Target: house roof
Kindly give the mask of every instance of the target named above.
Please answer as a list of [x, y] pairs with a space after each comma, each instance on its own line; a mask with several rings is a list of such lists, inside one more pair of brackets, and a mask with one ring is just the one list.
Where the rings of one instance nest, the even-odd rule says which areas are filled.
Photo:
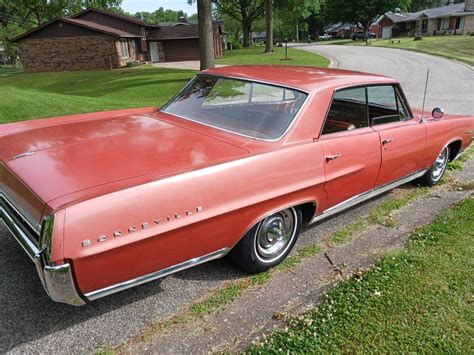
[[99, 13], [120, 19], [126, 21], [140, 25], [146, 27], [156, 27], [156, 25], [147, 23], [147, 22], [141, 20], [134, 17], [129, 16], [112, 12], [94, 8], [88, 8], [72, 16], [71, 18], [76, 18], [80, 17], [86, 13], [92, 12], [96, 12]]
[[[198, 25], [179, 23], [182, 25], [167, 25], [151, 30], [147, 36], [147, 40], [157, 40], [180, 39], [190, 39], [199, 38]], [[219, 22], [214, 22], [213, 25], [214, 29], [219, 26]]]
[[435, 8], [427, 9], [416, 12], [403, 14], [396, 14], [389, 12], [385, 13], [385, 16], [389, 17], [394, 23], [403, 22], [415, 21], [423, 17], [432, 18], [439, 18], [444, 17], [455, 16], [474, 15], [474, 12], [465, 12], [465, 3], [458, 3], [456, 4], [451, 4]]
[[138, 37], [137, 35], [120, 30], [107, 26], [102, 25], [92, 22], [83, 20], [75, 19], [71, 19], [60, 17], [43, 24], [14, 38], [9, 41], [12, 42], [16, 42], [28, 36], [33, 33], [40, 31], [44, 28], [54, 23], [61, 22], [67, 23], [84, 28], [101, 33], [112, 36], [117, 37]]
[[170, 26], [162, 26], [150, 32], [146, 39], [153, 40], [180, 39], [184, 39], [199, 38], [198, 27], [197, 25], [175, 26]]
[[67, 19], [67, 23], [68, 22], [94, 30], [108, 34], [114, 35], [120, 37], [140, 37], [136, 34], [135, 34], [120, 30], [112, 27], [99, 24], [94, 22], [72, 18], [71, 19]]
[[352, 28], [356, 25], [351, 23], [345, 23], [339, 22], [337, 23], [332, 25], [325, 30], [325, 32], [336, 32], [340, 30], [352, 30]]

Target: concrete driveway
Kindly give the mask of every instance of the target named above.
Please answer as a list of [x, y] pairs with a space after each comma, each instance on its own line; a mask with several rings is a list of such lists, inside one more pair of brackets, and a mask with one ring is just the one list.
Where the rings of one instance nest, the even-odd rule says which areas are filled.
[[[160, 68], [182, 69], [185, 70], [194, 70], [199, 71], [200, 69], [200, 61], [196, 60], [198, 61], [186, 61], [172, 62], [168, 62], [152, 63], [152, 66]], [[227, 65], [216, 64], [216, 67], [223, 67]]]
[[304, 44], [292, 46], [300, 49], [321, 54], [331, 59], [338, 68], [382, 74], [392, 77], [400, 81], [411, 106], [421, 108], [422, 106], [427, 69], [430, 68], [430, 74], [425, 107], [429, 111], [438, 106], [444, 108], [448, 114], [465, 114], [474, 115], [474, 72], [473, 68], [465, 64], [434, 56], [410, 51], [378, 47], [360, 46]]

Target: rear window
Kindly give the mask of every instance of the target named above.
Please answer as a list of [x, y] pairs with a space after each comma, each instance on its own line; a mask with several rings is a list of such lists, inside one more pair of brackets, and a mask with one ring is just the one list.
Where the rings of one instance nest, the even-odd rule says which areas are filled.
[[287, 130], [306, 99], [307, 94], [297, 90], [278, 86], [242, 80], [206, 75], [197, 75], [188, 86], [168, 103], [161, 111], [207, 125], [235, 133], [259, 139], [272, 140], [280, 138]]

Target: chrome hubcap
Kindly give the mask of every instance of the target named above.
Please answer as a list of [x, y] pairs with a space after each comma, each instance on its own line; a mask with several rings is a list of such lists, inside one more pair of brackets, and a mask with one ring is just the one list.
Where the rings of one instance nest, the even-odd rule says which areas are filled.
[[294, 209], [287, 209], [274, 214], [264, 219], [261, 223], [257, 231], [256, 240], [256, 249], [258, 256], [266, 261], [271, 261], [286, 251], [286, 250], [294, 236], [296, 227], [296, 217]]
[[432, 177], [434, 181], [438, 181], [442, 176], [446, 168], [448, 160], [448, 152], [447, 148], [445, 148], [436, 160], [434, 165], [432, 169]]

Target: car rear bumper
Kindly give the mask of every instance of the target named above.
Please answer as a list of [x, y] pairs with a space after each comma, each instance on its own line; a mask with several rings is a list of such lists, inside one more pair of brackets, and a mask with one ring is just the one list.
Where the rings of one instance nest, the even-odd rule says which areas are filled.
[[61, 265], [48, 265], [45, 260], [43, 251], [39, 247], [37, 242], [31, 232], [22, 221], [20, 216], [14, 209], [7, 199], [6, 195], [0, 190], [0, 218], [16, 240], [35, 264], [39, 277], [49, 297], [54, 301], [77, 306], [86, 304], [77, 291], [74, 282], [71, 265], [68, 262]]

